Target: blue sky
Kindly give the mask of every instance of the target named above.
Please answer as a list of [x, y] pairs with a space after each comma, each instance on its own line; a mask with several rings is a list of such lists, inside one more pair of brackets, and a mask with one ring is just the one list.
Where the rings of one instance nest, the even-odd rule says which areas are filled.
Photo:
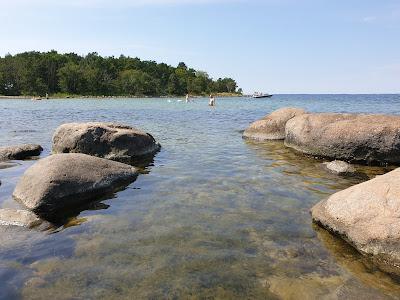
[[75, 52], [81, 54], [95, 51], [106, 56], [123, 54], [176, 65], [180, 60], [195, 68], [206, 71], [213, 77], [234, 77], [245, 92], [261, 91], [273, 93], [400, 93], [400, 0], [334, 0], [164, 0], [0, 0], [0, 55], [31, 50], [44, 51], [54, 49], [60, 52]]

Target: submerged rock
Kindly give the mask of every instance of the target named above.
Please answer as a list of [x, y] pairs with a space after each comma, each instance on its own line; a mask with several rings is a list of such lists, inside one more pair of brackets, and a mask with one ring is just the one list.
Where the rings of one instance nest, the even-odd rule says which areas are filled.
[[40, 160], [28, 169], [24, 174], [18, 183], [13, 193], [13, 197], [24, 205], [29, 209], [43, 216], [47, 216], [61, 212], [65, 209], [72, 208], [76, 208], [105, 193], [114, 191], [118, 187], [126, 185], [135, 180], [138, 174], [137, 170], [129, 165], [83, 154], [56, 154]]
[[343, 160], [351, 162], [382, 163], [392, 163], [396, 164], [400, 163], [400, 116], [378, 115], [348, 114], [324, 113], [316, 114], [305, 114], [297, 116], [289, 120], [286, 124], [285, 145], [295, 149], [306, 154]]
[[320, 202], [314, 206], [311, 210], [312, 217], [315, 222], [329, 230], [339, 235], [356, 248], [362, 254], [373, 256], [374, 259], [384, 270], [400, 274], [400, 168], [393, 171], [334, 194], [327, 199]]
[[0, 160], [0, 170], [5, 169], [11, 168], [17, 166], [19, 165], [17, 163], [4, 161], [2, 163]]
[[26, 227], [31, 228], [39, 225], [43, 222], [42, 221], [36, 214], [32, 212], [27, 210], [7, 209], [0, 209], [0, 225], [5, 226], [15, 226]]
[[19, 145], [3, 147], [0, 147], [0, 160], [21, 160], [34, 156], [39, 156], [43, 149], [40, 145], [32, 144], [22, 144], [24, 145]]
[[351, 174], [356, 172], [355, 168], [351, 165], [343, 161], [335, 160], [336, 161], [322, 163], [326, 169], [335, 174], [341, 175], [346, 174]]
[[243, 136], [245, 138], [261, 141], [268, 140], [280, 140], [285, 138], [285, 128], [286, 122], [297, 115], [301, 115], [306, 113], [303, 109], [297, 108], [286, 107], [277, 110], [266, 116], [262, 119], [254, 122], [244, 131]]
[[150, 134], [129, 126], [113, 123], [90, 122], [88, 123], [70, 123], [64, 124], [57, 128], [54, 134], [52, 147], [53, 153], [81, 153], [104, 158], [128, 163], [142, 156], [153, 154], [159, 150], [160, 146]]

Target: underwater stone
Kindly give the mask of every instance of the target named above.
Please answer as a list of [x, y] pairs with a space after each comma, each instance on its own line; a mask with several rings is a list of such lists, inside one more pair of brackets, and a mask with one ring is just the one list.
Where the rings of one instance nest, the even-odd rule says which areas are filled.
[[0, 225], [5, 226], [16, 226], [32, 228], [42, 223], [42, 221], [37, 215], [30, 211], [26, 210], [21, 210], [6, 208], [4, 209], [0, 209]]
[[326, 169], [335, 174], [348, 174], [353, 173], [356, 171], [354, 167], [351, 165], [343, 161], [335, 160], [336, 161], [327, 162], [323, 163]]

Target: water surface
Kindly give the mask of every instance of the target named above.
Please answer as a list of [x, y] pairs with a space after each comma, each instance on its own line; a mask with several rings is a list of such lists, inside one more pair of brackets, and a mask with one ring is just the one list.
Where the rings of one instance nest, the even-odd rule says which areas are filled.
[[[320, 166], [322, 161], [301, 155], [283, 146], [282, 142], [256, 143], [242, 140], [241, 131], [251, 122], [280, 107], [295, 106], [314, 111], [385, 113], [400, 114], [400, 95], [278, 95], [268, 100], [239, 98], [218, 100], [215, 108], [207, 107], [207, 99], [198, 99], [189, 105], [177, 99], [79, 99], [42, 101], [16, 100], [0, 100], [0, 146], [31, 142], [44, 146], [43, 158], [50, 154], [52, 133], [61, 123], [77, 121], [115, 121], [135, 126], [151, 132], [162, 145], [162, 149], [130, 186], [73, 217], [63, 227], [43, 232], [18, 228], [0, 228], [0, 298], [49, 299], [215, 299], [316, 299], [394, 299], [400, 297], [400, 284], [394, 279], [382, 273], [345, 243], [312, 224], [309, 211], [314, 204], [335, 192], [360, 182], [359, 178], [345, 178], [327, 173]], [[19, 207], [10, 196], [21, 174], [35, 161], [24, 161], [0, 169], [0, 207]], [[371, 178], [388, 170], [376, 167], [357, 167]]]

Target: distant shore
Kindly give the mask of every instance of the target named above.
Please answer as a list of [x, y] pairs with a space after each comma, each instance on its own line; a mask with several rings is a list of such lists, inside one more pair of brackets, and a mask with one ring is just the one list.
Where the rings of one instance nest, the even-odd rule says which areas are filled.
[[[158, 99], [169, 98], [183, 98], [186, 96], [176, 96], [172, 95], [162, 96], [134, 96], [130, 95], [124, 96], [104, 96], [106, 95], [101, 96], [81, 95], [59, 95], [49, 95], [48, 99], [110, 99], [108, 98], [117, 99], [131, 99], [154, 98]], [[16, 96], [12, 96], [0, 95], [0, 99], [12, 99], [29, 100], [35, 98], [40, 98], [46, 101], [46, 97], [34, 96], [24, 95]], [[242, 97], [245, 95], [234, 93], [217, 93], [212, 95], [216, 97], [222, 98], [233, 97]], [[192, 98], [201, 98], [208, 97], [207, 95], [193, 95]]]

